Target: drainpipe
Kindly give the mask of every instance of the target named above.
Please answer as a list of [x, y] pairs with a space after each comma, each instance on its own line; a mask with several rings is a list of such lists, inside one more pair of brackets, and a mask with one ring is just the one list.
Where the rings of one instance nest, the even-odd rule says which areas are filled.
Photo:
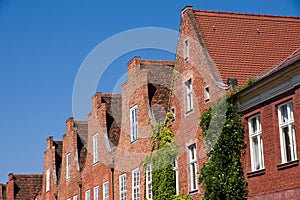
[[112, 200], [114, 200], [114, 192], [115, 194], [114, 189], [114, 164], [110, 164], [109, 167], [110, 167], [112, 178], [111, 176], [112, 189], [111, 187], [112, 195]]
[[77, 183], [79, 187], [79, 200], [82, 200], [82, 180], [80, 177], [80, 179]]

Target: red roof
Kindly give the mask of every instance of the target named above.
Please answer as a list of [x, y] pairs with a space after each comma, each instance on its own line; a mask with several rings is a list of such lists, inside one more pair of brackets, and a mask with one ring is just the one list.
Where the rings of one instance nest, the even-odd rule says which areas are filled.
[[193, 10], [197, 25], [202, 36], [207, 49], [211, 57], [215, 63], [222, 77], [223, 82], [226, 83], [227, 78], [237, 78], [240, 85], [244, 85], [250, 77], [258, 76], [263, 71], [270, 70], [276, 64], [288, 57], [290, 54], [300, 47], [300, 17], [289, 17], [266, 15], [261, 15], [232, 13]]

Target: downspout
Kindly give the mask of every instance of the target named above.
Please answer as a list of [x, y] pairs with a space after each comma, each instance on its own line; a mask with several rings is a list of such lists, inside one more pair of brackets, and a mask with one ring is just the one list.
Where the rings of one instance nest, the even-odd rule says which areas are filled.
[[77, 183], [79, 187], [79, 200], [82, 200], [82, 180], [80, 177], [80, 181], [77, 182]]
[[112, 177], [111, 178], [111, 184], [112, 182], [111, 186], [112, 185], [111, 189], [112, 193], [112, 200], [114, 200], [114, 193], [115, 195], [114, 188], [114, 164], [110, 164], [112, 165], [109, 165], [111, 172]]

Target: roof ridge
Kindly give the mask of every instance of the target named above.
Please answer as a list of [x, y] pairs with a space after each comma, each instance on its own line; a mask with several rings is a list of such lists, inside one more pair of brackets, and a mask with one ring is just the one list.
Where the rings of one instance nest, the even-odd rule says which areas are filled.
[[223, 11], [205, 10], [193, 10], [196, 15], [202, 13], [200, 14], [207, 15], [218, 15], [222, 14], [225, 16], [229, 17], [244, 18], [253, 18], [262, 19], [263, 16], [266, 19], [273, 20], [271, 21], [282, 20], [286, 21], [293, 20], [299, 20], [300, 18], [300, 16], [284, 16], [280, 15], [264, 14], [245, 13], [239, 12], [231, 12]]

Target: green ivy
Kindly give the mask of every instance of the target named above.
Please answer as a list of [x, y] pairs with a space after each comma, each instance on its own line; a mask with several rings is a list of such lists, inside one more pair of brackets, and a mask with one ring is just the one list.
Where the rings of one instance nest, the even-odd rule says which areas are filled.
[[172, 130], [172, 123], [175, 117], [169, 112], [168, 112], [165, 120], [156, 124], [155, 126], [152, 126], [152, 132], [153, 134], [151, 144], [151, 154], [147, 157], [143, 164], [145, 169], [151, 162], [152, 164], [152, 191], [154, 200], [184, 200], [185, 198], [188, 200], [188, 197], [178, 196], [174, 195], [176, 194], [175, 175], [173, 163], [177, 156], [179, 151], [178, 145], [175, 141], [174, 136], [175, 136]]
[[[208, 161], [205, 163], [200, 172], [199, 182], [201, 183], [204, 190], [204, 200], [242, 200], [246, 199], [248, 189], [247, 188], [247, 183], [244, 178], [243, 171], [240, 159], [242, 150], [245, 150], [244, 133], [244, 128], [240, 117], [235, 109], [234, 105], [227, 100], [223, 101], [221, 100], [205, 111], [201, 117], [200, 126], [202, 130], [202, 134], [208, 147]], [[215, 124], [219, 119], [223, 120], [220, 131], [216, 130]], [[226, 111], [222, 109], [226, 107]]]

